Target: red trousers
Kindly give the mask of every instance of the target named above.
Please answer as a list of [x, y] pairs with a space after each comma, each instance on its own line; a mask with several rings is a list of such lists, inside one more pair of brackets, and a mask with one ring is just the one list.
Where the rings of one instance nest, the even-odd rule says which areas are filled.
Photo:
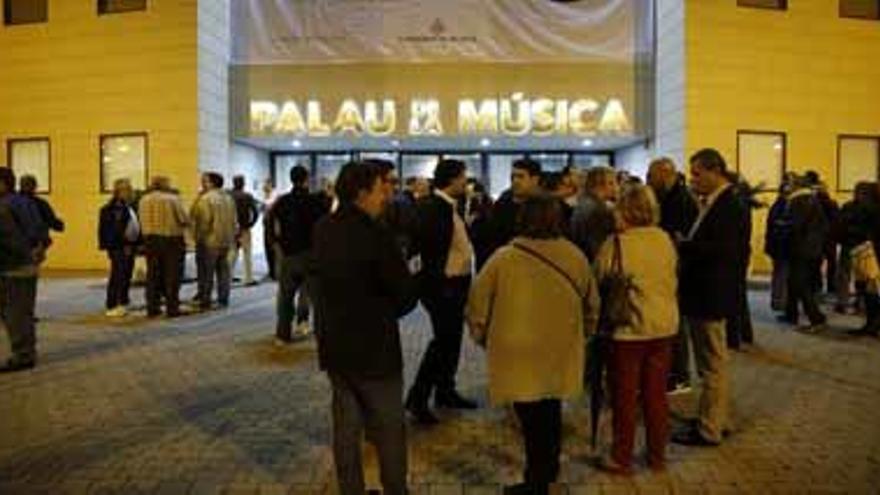
[[671, 359], [671, 339], [664, 338], [644, 341], [615, 341], [612, 346], [610, 371], [612, 387], [613, 427], [612, 459], [621, 466], [630, 466], [632, 462], [636, 427], [637, 403], [640, 394], [645, 423], [649, 466], [660, 467], [665, 463], [665, 449], [669, 434], [666, 388]]

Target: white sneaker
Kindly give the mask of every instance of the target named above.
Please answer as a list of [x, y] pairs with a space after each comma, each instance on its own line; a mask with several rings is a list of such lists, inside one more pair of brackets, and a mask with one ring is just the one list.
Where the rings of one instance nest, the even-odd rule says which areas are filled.
[[127, 316], [127, 311], [126, 307], [122, 306], [118, 306], [105, 312], [105, 316], [113, 318], [119, 318]]
[[303, 322], [298, 324], [295, 332], [297, 337], [302, 338], [307, 337], [311, 335], [311, 330], [310, 326], [308, 322]]

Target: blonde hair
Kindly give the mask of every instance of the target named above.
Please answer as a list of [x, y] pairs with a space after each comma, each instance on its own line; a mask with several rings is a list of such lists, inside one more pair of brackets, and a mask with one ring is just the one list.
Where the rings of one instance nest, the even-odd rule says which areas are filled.
[[634, 227], [640, 227], [657, 225], [659, 221], [660, 213], [658, 204], [655, 196], [650, 187], [643, 185], [628, 185], [622, 191], [616, 206], [618, 213], [623, 221], [628, 225]]

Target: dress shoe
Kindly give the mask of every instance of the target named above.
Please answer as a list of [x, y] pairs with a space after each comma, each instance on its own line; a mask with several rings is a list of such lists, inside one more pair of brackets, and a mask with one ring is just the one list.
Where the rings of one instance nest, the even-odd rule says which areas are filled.
[[406, 408], [417, 424], [424, 426], [432, 426], [439, 423], [439, 419], [425, 406], [407, 406]]
[[414, 400], [411, 397], [406, 400], [404, 408], [408, 411], [418, 425], [419, 424], [425, 426], [430, 426], [438, 424], [439, 422], [438, 418], [431, 412], [426, 403]]
[[437, 393], [435, 396], [435, 405], [439, 408], [472, 410], [478, 407], [476, 402], [462, 397], [456, 390], [451, 392], [443, 393]]
[[690, 428], [689, 429], [673, 434], [671, 438], [671, 442], [681, 445], [689, 446], [708, 447], [716, 447], [720, 445], [720, 442], [716, 442], [708, 439], [703, 436], [698, 429]]
[[35, 361], [17, 361], [10, 359], [7, 363], [0, 368], [0, 373], [11, 373], [35, 368]]
[[503, 491], [503, 495], [547, 495], [549, 492], [549, 485], [547, 484], [519, 483], [519, 484], [504, 486]]

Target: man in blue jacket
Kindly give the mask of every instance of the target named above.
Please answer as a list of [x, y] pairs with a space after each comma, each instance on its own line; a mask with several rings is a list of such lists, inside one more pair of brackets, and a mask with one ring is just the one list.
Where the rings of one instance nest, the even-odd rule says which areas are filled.
[[33, 368], [36, 363], [36, 342], [34, 313], [36, 298], [38, 267], [44, 256], [48, 235], [30, 201], [14, 194], [15, 176], [11, 169], [0, 166], [0, 319], [5, 327], [11, 344], [12, 357], [0, 368], [0, 372], [13, 372]]

